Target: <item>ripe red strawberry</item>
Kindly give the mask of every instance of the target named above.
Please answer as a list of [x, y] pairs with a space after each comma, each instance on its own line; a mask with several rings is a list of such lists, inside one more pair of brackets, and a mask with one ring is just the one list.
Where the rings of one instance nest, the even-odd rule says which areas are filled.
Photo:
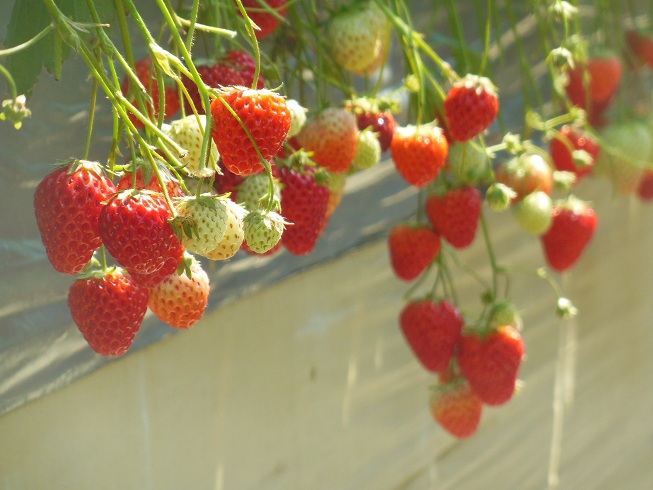
[[498, 115], [499, 101], [495, 88], [488, 78], [469, 74], [454, 84], [447, 94], [444, 103], [444, 109], [449, 133], [454, 140], [464, 142], [476, 137], [488, 128]]
[[54, 268], [59, 272], [67, 274], [77, 274], [91, 260], [93, 253], [102, 243], [98, 229], [98, 220], [103, 204], [115, 191], [114, 185], [104, 174], [102, 168], [98, 163], [78, 160], [47, 175], [36, 188], [33, 204], [37, 225], [49, 260]]
[[496, 170], [496, 178], [497, 182], [504, 184], [511, 188], [516, 194], [512, 201], [513, 203], [519, 201], [525, 196], [536, 191], [541, 191], [550, 195], [553, 184], [553, 173], [551, 167], [547, 161], [538, 154], [528, 153], [523, 153], [498, 166]]
[[478, 396], [472, 391], [468, 383], [460, 378], [445, 385], [438, 385], [431, 396], [429, 403], [432, 416], [447, 432], [458, 438], [467, 438], [471, 436], [477, 431], [482, 414], [482, 403]]
[[342, 108], [330, 107], [309, 118], [296, 138], [300, 145], [308, 152], [312, 152], [312, 158], [315, 163], [333, 173], [344, 172], [349, 169], [355, 156], [358, 139], [358, 129], [355, 117], [348, 111]]
[[410, 125], [396, 128], [390, 147], [391, 155], [396, 169], [406, 182], [418, 188], [423, 187], [435, 179], [444, 165], [448, 152], [448, 144], [440, 128], [433, 123], [419, 126]]
[[[601, 121], [601, 117], [609, 105], [620, 84], [623, 68], [620, 58], [609, 51], [591, 56], [585, 63], [581, 63], [568, 72], [568, 82], [566, 88], [567, 95], [571, 103], [587, 111], [588, 115], [588, 121], [593, 125]], [[587, 75], [588, 84], [586, 87], [584, 80]]]
[[[146, 91], [146, 95], [151, 98], [151, 102], [145, 101], [145, 109], [144, 114], [148, 115], [153, 121], [157, 121], [160, 104], [158, 81], [152, 69], [152, 62], [151, 58], [145, 58], [136, 62], [134, 67], [136, 76], [144, 87]], [[168, 119], [174, 115], [180, 108], [180, 102], [177, 88], [173, 85], [164, 87], [164, 101], [165, 105], [164, 112], [164, 119]], [[130, 96], [130, 83], [129, 78], [125, 76], [121, 89], [123, 94], [127, 97], [132, 98], [132, 103], [140, 109], [134, 98]], [[145, 125], [130, 112], [129, 118], [136, 127], [141, 128]]]
[[155, 287], [149, 290], [148, 307], [158, 318], [176, 329], [185, 329], [189, 328], [199, 321], [204, 314], [210, 292], [209, 278], [199, 262], [190, 255], [186, 255], [189, 261], [188, 270], [180, 274], [176, 273], [168, 276], [165, 280]]
[[426, 213], [436, 231], [449, 243], [456, 248], [464, 248], [470, 245], [474, 240], [480, 217], [482, 202], [481, 194], [475, 187], [469, 186], [459, 188], [447, 191], [444, 195], [433, 194], [427, 198], [425, 206]]
[[542, 235], [541, 239], [547, 262], [555, 271], [562, 272], [572, 267], [580, 258], [594, 234], [597, 224], [597, 217], [593, 209], [585, 202], [571, 196], [570, 198], [555, 203], [552, 212], [552, 224], [547, 233]]
[[280, 23], [279, 18], [264, 9], [261, 4], [265, 3], [281, 17], [285, 16], [287, 8], [286, 6], [287, 0], [241, 0], [249, 18], [261, 29], [255, 31], [256, 37], [259, 41], [267, 37], [276, 30]]
[[462, 315], [453, 303], [446, 301], [436, 303], [429, 299], [409, 302], [401, 312], [399, 322], [403, 335], [414, 354], [426, 370], [433, 372], [443, 372], [447, 370], [456, 347], [459, 341], [464, 321]]
[[241, 87], [233, 87], [224, 91], [221, 99], [217, 98], [211, 103], [211, 111], [214, 123], [212, 136], [225, 166], [232, 172], [239, 175], [250, 175], [262, 171], [264, 167], [252, 142], [239, 122], [224, 105], [222, 99], [233, 110], [250, 133], [264, 159], [271, 162], [285, 140], [291, 125], [291, 116], [283, 97], [268, 90], [254, 90]]
[[154, 272], [143, 274], [126, 269], [127, 271], [132, 278], [138, 285], [148, 289], [156, 286], [169, 276], [176, 272], [183, 259], [183, 255], [181, 258], [175, 255], [167, 258], [163, 266]]
[[405, 281], [411, 281], [419, 277], [439, 254], [441, 247], [440, 236], [427, 226], [413, 226], [401, 224], [394, 227], [389, 234], [388, 243], [391, 265], [396, 276]]
[[638, 197], [643, 201], [647, 202], [653, 200], [653, 170], [645, 170], [640, 180], [639, 185], [637, 191]]
[[147, 290], [138, 285], [117, 268], [105, 274], [94, 274], [88, 277], [78, 279], [69, 287], [68, 304], [73, 320], [92, 349], [99, 354], [106, 356], [119, 356], [124, 354], [131, 345], [146, 313], [148, 297]]
[[[162, 192], [160, 184], [158, 180], [152, 171], [149, 162], [138, 161], [132, 163], [130, 169], [121, 177], [116, 186], [117, 191], [132, 189], [136, 189], [141, 190], [146, 189], [155, 192]], [[173, 177], [162, 162], [159, 166], [159, 171], [165, 184], [169, 197], [180, 197], [184, 195], [183, 191], [177, 179]], [[136, 167], [136, 175], [133, 174], [133, 167]]]
[[168, 221], [171, 217], [171, 212], [161, 194], [144, 191], [122, 191], [111, 199], [102, 210], [99, 219], [99, 232], [103, 242], [109, 252], [119, 264], [131, 271], [141, 274], [149, 274], [161, 269], [170, 257], [182, 258], [183, 247]]
[[[558, 134], [551, 140], [550, 147], [550, 155], [557, 170], [573, 172], [576, 176], [577, 181], [585, 176], [592, 171], [600, 152], [600, 146], [593, 136], [579, 127], [564, 125], [560, 129]], [[581, 159], [582, 163], [578, 163], [578, 152], [585, 152], [585, 158]]]
[[490, 405], [502, 405], [511, 399], [514, 393], [519, 369], [523, 360], [525, 348], [523, 340], [517, 330], [511, 326], [502, 326], [482, 336], [477, 332], [463, 333], [459, 342], [457, 356], [459, 368], [470, 384], [471, 388], [484, 403]]
[[626, 32], [625, 36], [627, 45], [629, 50], [629, 58], [636, 68], [647, 65], [653, 69], [653, 33], [641, 30], [633, 29]]
[[356, 114], [357, 124], [360, 131], [369, 128], [375, 133], [381, 146], [381, 151], [384, 152], [389, 149], [397, 125], [393, 114], [388, 111], [384, 111], [380, 112], [361, 112]]
[[[195, 66], [201, 79], [205, 85], [211, 88], [216, 88], [231, 86], [238, 86], [251, 87], [253, 83], [253, 78], [255, 73], [256, 63], [254, 59], [249, 53], [239, 50], [230, 50], [223, 56], [213, 63], [200, 63]], [[182, 76], [182, 81], [189, 94], [198, 113], [203, 114], [205, 113], [197, 86], [193, 80], [185, 76]], [[263, 89], [265, 85], [265, 81], [260, 74], [257, 83], [257, 89]], [[192, 109], [189, 103], [185, 101], [187, 113], [191, 113]]]
[[323, 229], [326, 218], [327, 205], [329, 200], [329, 190], [327, 186], [320, 184], [316, 179], [314, 167], [306, 167], [301, 171], [286, 167], [281, 167], [278, 172], [282, 184], [281, 197], [281, 205], [282, 215], [289, 224], [284, 231], [282, 238], [283, 245], [292, 255], [307, 255], [313, 250]]

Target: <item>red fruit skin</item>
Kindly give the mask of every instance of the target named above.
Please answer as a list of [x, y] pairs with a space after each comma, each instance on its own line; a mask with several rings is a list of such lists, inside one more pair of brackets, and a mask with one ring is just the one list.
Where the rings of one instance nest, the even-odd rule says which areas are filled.
[[517, 330], [511, 326], [501, 326], [483, 338], [476, 333], [463, 334], [458, 345], [457, 357], [460, 371], [467, 379], [474, 393], [487, 405], [501, 405], [509, 401], [514, 394], [518, 372], [524, 356], [525, 350], [524, 342]]
[[151, 274], [163, 267], [168, 260], [180, 260], [183, 255], [183, 247], [168, 220], [172, 215], [162, 194], [145, 191], [133, 193], [128, 191], [123, 191], [112, 198], [102, 210], [99, 219], [99, 233], [106, 248], [118, 263], [130, 271], [139, 274]]
[[382, 152], [387, 151], [390, 147], [396, 127], [396, 121], [392, 113], [387, 111], [382, 112], [362, 112], [356, 113], [357, 126], [361, 131], [369, 128], [377, 134], [377, 138], [380, 143]]
[[[254, 31], [256, 37], [259, 41], [267, 37], [276, 30], [280, 23], [280, 20], [274, 16], [264, 11], [260, 11], [262, 5], [256, 0], [243, 0], [242, 3], [250, 19], [261, 29]], [[287, 10], [285, 7], [287, 0], [265, 0], [268, 5], [280, 15], [285, 16]]]
[[323, 229], [326, 218], [326, 212], [330, 193], [328, 187], [317, 183], [314, 178], [312, 169], [308, 168], [302, 173], [285, 167], [279, 169], [279, 175], [282, 186], [281, 193], [281, 208], [283, 217], [292, 225], [287, 225], [282, 237], [283, 246], [293, 255], [306, 255], [312, 252]]
[[[247, 52], [239, 50], [230, 50], [221, 58], [213, 64], [201, 64], [196, 67], [201, 79], [207, 87], [216, 88], [231, 86], [239, 86], [252, 87], [256, 64], [254, 58]], [[193, 80], [182, 74], [182, 81], [189, 94], [198, 113], [203, 114], [205, 113], [197, 86]], [[260, 89], [264, 88], [265, 82], [263, 76], [259, 74], [257, 82], [257, 88]], [[185, 105], [187, 113], [191, 113], [192, 109], [189, 103], [185, 100]]]
[[638, 68], [644, 65], [653, 68], [653, 37], [651, 34], [634, 30], [629, 30], [625, 35], [626, 42], [631, 54], [631, 61], [635, 61], [635, 68]]
[[[250, 133], [265, 160], [271, 162], [283, 144], [291, 125], [291, 115], [284, 98], [272, 92], [264, 90], [260, 91], [247, 89], [240, 87], [224, 92], [223, 99], [239, 117]], [[218, 98], [211, 103], [211, 112], [214, 122], [212, 136], [225, 167], [236, 175], [250, 175], [263, 171], [264, 167], [255, 148], [242, 126]]]
[[647, 169], [643, 174], [640, 181], [637, 191], [638, 197], [643, 201], [647, 202], [653, 200], [653, 171]]
[[460, 249], [468, 247], [474, 241], [479, 222], [482, 203], [481, 193], [475, 187], [467, 186], [452, 190], [443, 195], [432, 195], [427, 198], [425, 205], [426, 214], [436, 231], [450, 244], [454, 247]]
[[[118, 191], [126, 190], [134, 188], [140, 190], [146, 189], [155, 192], [162, 192], [161, 185], [154, 174], [146, 185], [145, 183], [142, 170], [139, 168], [136, 172], [135, 180], [132, 173], [126, 173], [118, 182], [116, 189]], [[170, 179], [166, 181], [166, 188], [170, 197], [180, 197], [184, 195], [182, 188], [175, 180]]]
[[438, 234], [429, 228], [404, 225], [397, 225], [391, 231], [388, 238], [388, 243], [391, 265], [396, 276], [405, 281], [411, 281], [419, 277], [439, 254], [441, 249], [441, 240]]
[[104, 356], [121, 356], [129, 349], [141, 325], [147, 309], [148, 294], [146, 289], [139, 286], [130, 278], [119, 272], [113, 272], [100, 278], [94, 277], [76, 280], [70, 287], [68, 297], [68, 304], [73, 320], [91, 348], [96, 352]]
[[579, 260], [594, 234], [597, 224], [597, 216], [593, 209], [588, 207], [581, 213], [565, 207], [554, 206], [552, 213], [552, 224], [548, 231], [540, 237], [547, 262], [551, 268], [559, 272], [567, 271]]
[[[149, 117], [156, 122], [158, 117], [159, 103], [159, 93], [158, 82], [155, 75], [152, 71], [151, 66], [152, 62], [151, 58], [145, 58], [135, 62], [135, 74], [152, 99], [152, 105], [147, 104]], [[169, 119], [179, 110], [180, 106], [179, 96], [176, 87], [172, 86], [168, 87], [164, 87], [165, 106], [164, 119]], [[129, 78], [125, 75], [121, 89], [123, 95], [128, 96], [130, 85]], [[145, 126], [143, 122], [130, 113], [129, 118], [137, 128], [142, 128]], [[138, 107], [135, 100], [131, 102]]]
[[159, 285], [168, 277], [173, 274], [175, 274], [183, 258], [175, 254], [168, 256], [162, 267], [155, 271], [150, 273], [144, 274], [139, 273], [132, 270], [128, 269], [129, 274], [137, 284], [148, 289], [153, 288]]
[[471, 437], [477, 430], [481, 419], [483, 406], [481, 401], [471, 389], [468, 383], [459, 381], [447, 386], [438, 386], [436, 392], [432, 394], [429, 403], [432, 416], [447, 432], [460, 439]]
[[190, 264], [191, 277], [185, 274], [171, 274], [158, 285], [149, 290], [148, 307], [158, 318], [176, 329], [188, 329], [197, 323], [204, 314], [210, 292], [209, 278], [198, 262], [194, 261]]
[[[577, 181], [579, 181], [591, 172], [594, 167], [600, 152], [600, 146], [592, 136], [579, 129], [575, 129], [570, 126], [566, 125], [560, 128], [560, 137], [566, 140], [566, 144], [558, 138], [552, 138], [550, 145], [550, 155], [557, 170], [573, 172], [576, 176]], [[567, 145], [569, 145], [575, 150], [584, 150], [589, 154], [592, 160], [590, 164], [586, 166], [578, 166], [574, 161], [572, 154]]]
[[399, 324], [405, 339], [415, 356], [426, 370], [433, 372], [445, 372], [449, 368], [450, 362], [460, 338], [464, 321], [461, 314], [454, 304], [447, 301], [434, 302], [430, 300], [412, 301], [405, 306], [400, 315]]
[[487, 129], [496, 118], [499, 110], [499, 100], [489, 81], [482, 77], [468, 76], [454, 84], [447, 94], [443, 104], [449, 134], [453, 140], [462, 142], [467, 141], [477, 136]]
[[[610, 104], [621, 80], [623, 68], [621, 61], [616, 55], [591, 57], [585, 65], [577, 67], [569, 71], [566, 91], [571, 103], [586, 110], [588, 114], [588, 121], [592, 124], [602, 121], [603, 114]], [[589, 79], [589, 85], [586, 92], [583, 80], [586, 72]]]
[[71, 173], [72, 167], [63, 167], [47, 175], [36, 188], [33, 203], [37, 225], [49, 260], [56, 271], [66, 274], [77, 274], [90, 260], [94, 252], [102, 243], [98, 228], [98, 219], [104, 203], [116, 191], [113, 183], [102, 174], [99, 165], [94, 166], [98, 170], [93, 170], [82, 164], [78, 169]]
[[398, 128], [393, 137], [390, 148], [392, 159], [398, 172], [407, 183], [418, 188], [424, 187], [435, 179], [445, 164], [448, 151], [448, 144], [440, 128], [436, 126], [425, 126], [414, 131], [410, 128]]

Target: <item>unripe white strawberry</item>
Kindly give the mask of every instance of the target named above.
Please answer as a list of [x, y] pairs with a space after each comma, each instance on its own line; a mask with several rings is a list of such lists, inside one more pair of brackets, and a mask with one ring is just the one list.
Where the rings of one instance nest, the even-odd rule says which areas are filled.
[[544, 234], [550, 228], [552, 221], [552, 201], [549, 195], [542, 191], [537, 191], [529, 194], [513, 206], [515, 218], [524, 230], [536, 236]]
[[288, 139], [298, 134], [305, 123], [307, 118], [307, 109], [300, 105], [296, 100], [292, 99], [286, 99], [286, 104], [290, 112], [291, 116], [291, 125], [287, 135], [287, 139]]
[[[238, 202], [242, 205], [249, 211], [254, 211], [262, 207], [267, 206], [266, 198], [269, 190], [270, 180], [267, 174], [254, 174], [246, 177], [237, 187]], [[276, 201], [280, 202], [280, 190], [277, 179], [273, 180], [274, 194]]]
[[206, 115], [202, 115], [196, 116], [192, 114], [183, 118], [173, 121], [168, 125], [163, 125], [164, 133], [168, 135], [172, 140], [188, 152], [181, 160], [185, 165], [181, 170], [189, 175], [196, 177], [210, 177], [215, 171], [219, 157], [218, 150], [212, 139], [209, 146], [210, 152], [209, 161], [202, 165], [201, 158], [201, 149], [204, 136], [204, 129], [206, 126]]
[[488, 157], [484, 150], [473, 144], [468, 142], [453, 142], [449, 147], [449, 151], [447, 157], [447, 164], [450, 172], [454, 176], [462, 183], [469, 184], [474, 184], [491, 180], [492, 176], [492, 171]]
[[173, 200], [177, 215], [171, 222], [176, 231], [179, 238], [189, 252], [204, 255], [214, 249], [224, 238], [228, 223], [228, 218], [226, 207], [221, 201], [225, 200], [209, 193], [198, 196], [190, 196]]
[[240, 248], [244, 239], [243, 221], [247, 211], [240, 205], [235, 203], [227, 198], [221, 198], [218, 202], [223, 205], [226, 213], [227, 223], [225, 233], [223, 238], [214, 249], [204, 255], [206, 257], [212, 260], [226, 260], [234, 256]]
[[371, 168], [380, 162], [381, 156], [381, 145], [375, 133], [369, 130], [365, 130], [359, 132], [355, 155], [348, 173], [353, 173]]
[[336, 14], [330, 19], [327, 29], [327, 42], [331, 49], [331, 53], [335, 61], [346, 70], [363, 75], [371, 73], [378, 65], [379, 59], [384, 54], [386, 37], [385, 27], [386, 23], [385, 15], [372, 0], [363, 6], [357, 5]]
[[244, 220], [244, 233], [246, 242], [249, 248], [254, 252], [260, 254], [264, 254], [276, 246], [280, 240], [284, 231], [286, 222], [282, 216], [275, 212], [253, 211], [248, 214]]

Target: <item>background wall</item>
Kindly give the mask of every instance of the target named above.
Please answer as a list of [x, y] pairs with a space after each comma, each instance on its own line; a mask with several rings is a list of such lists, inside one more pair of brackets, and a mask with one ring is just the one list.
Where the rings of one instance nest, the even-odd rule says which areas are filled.
[[[445, 434], [431, 419], [427, 408], [428, 388], [433, 379], [420, 368], [405, 345], [396, 323], [406, 286], [391, 276], [384, 240], [365, 245], [333, 261], [314, 267], [270, 287], [219, 306], [194, 328], [137, 351], [56, 392], [22, 406], [0, 418], [0, 488], [7, 489], [429, 489], [542, 489], [559, 474], [559, 489], [653, 489], [653, 438], [651, 374], [653, 370], [653, 309], [650, 298], [653, 276], [651, 251], [653, 208], [623, 199], [604, 199], [609, 189], [601, 180], [584, 183], [583, 195], [595, 196], [600, 227], [585, 257], [561, 283], [580, 311], [577, 321], [558, 322], [553, 314], [554, 296], [545, 282], [529, 275], [517, 276], [513, 286], [518, 307], [522, 308], [527, 355], [521, 373], [523, 390], [505, 406], [485, 410], [479, 432], [470, 440], [458, 441]], [[506, 216], [490, 215], [501, 260], [529, 267], [543, 263], [538, 242], [514, 227]], [[460, 284], [463, 304], [473, 304], [478, 290], [465, 280]], [[481, 247], [473, 247], [462, 256], [469, 265], [483, 264]]]

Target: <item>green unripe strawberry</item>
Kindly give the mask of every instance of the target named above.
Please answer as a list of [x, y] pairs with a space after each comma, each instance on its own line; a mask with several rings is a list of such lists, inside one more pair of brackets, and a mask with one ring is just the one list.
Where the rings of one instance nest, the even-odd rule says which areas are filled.
[[234, 256], [240, 248], [244, 239], [243, 220], [247, 212], [243, 207], [227, 198], [221, 198], [218, 202], [224, 207], [226, 214], [226, 229], [223, 237], [214, 249], [204, 255], [206, 257], [212, 260], [226, 260]]
[[355, 155], [348, 173], [353, 173], [373, 167], [380, 162], [381, 156], [381, 145], [375, 133], [369, 130], [364, 130], [359, 132]]
[[476, 145], [466, 142], [453, 142], [449, 147], [449, 151], [447, 157], [447, 163], [450, 173], [462, 183], [475, 184], [489, 182], [492, 178], [492, 172], [488, 157], [484, 150]]
[[307, 109], [300, 105], [296, 100], [292, 99], [287, 99], [286, 104], [290, 112], [291, 116], [291, 123], [290, 128], [287, 135], [287, 139], [291, 138], [297, 135], [301, 130], [306, 121], [307, 117]]
[[552, 221], [552, 201], [549, 195], [542, 191], [537, 191], [527, 195], [519, 202], [513, 206], [514, 214], [517, 221], [524, 230], [536, 236], [544, 234], [550, 228]]
[[226, 207], [224, 203], [226, 199], [207, 193], [198, 197], [190, 196], [174, 200], [177, 215], [171, 222], [176, 231], [178, 236], [189, 252], [204, 255], [214, 249], [225, 236], [228, 221]]
[[164, 132], [176, 143], [188, 152], [187, 154], [180, 159], [185, 165], [181, 171], [195, 177], [210, 177], [215, 171], [219, 157], [218, 151], [215, 144], [212, 140], [209, 147], [210, 151], [209, 161], [204, 166], [201, 161], [201, 149], [204, 136], [204, 129], [206, 126], [206, 115], [202, 115], [196, 116], [192, 114], [183, 118], [173, 121], [168, 125], [163, 125]]
[[275, 212], [253, 211], [246, 216], [243, 223], [245, 240], [249, 248], [254, 252], [260, 254], [264, 254], [274, 248], [280, 241], [284, 231], [286, 222], [282, 216]]
[[[255, 211], [262, 207], [268, 206], [265, 198], [268, 196], [270, 180], [267, 174], [254, 174], [246, 177], [237, 187], [238, 202], [249, 211]], [[278, 183], [275, 178], [273, 185], [275, 198], [278, 202], [280, 199], [280, 191]]]

